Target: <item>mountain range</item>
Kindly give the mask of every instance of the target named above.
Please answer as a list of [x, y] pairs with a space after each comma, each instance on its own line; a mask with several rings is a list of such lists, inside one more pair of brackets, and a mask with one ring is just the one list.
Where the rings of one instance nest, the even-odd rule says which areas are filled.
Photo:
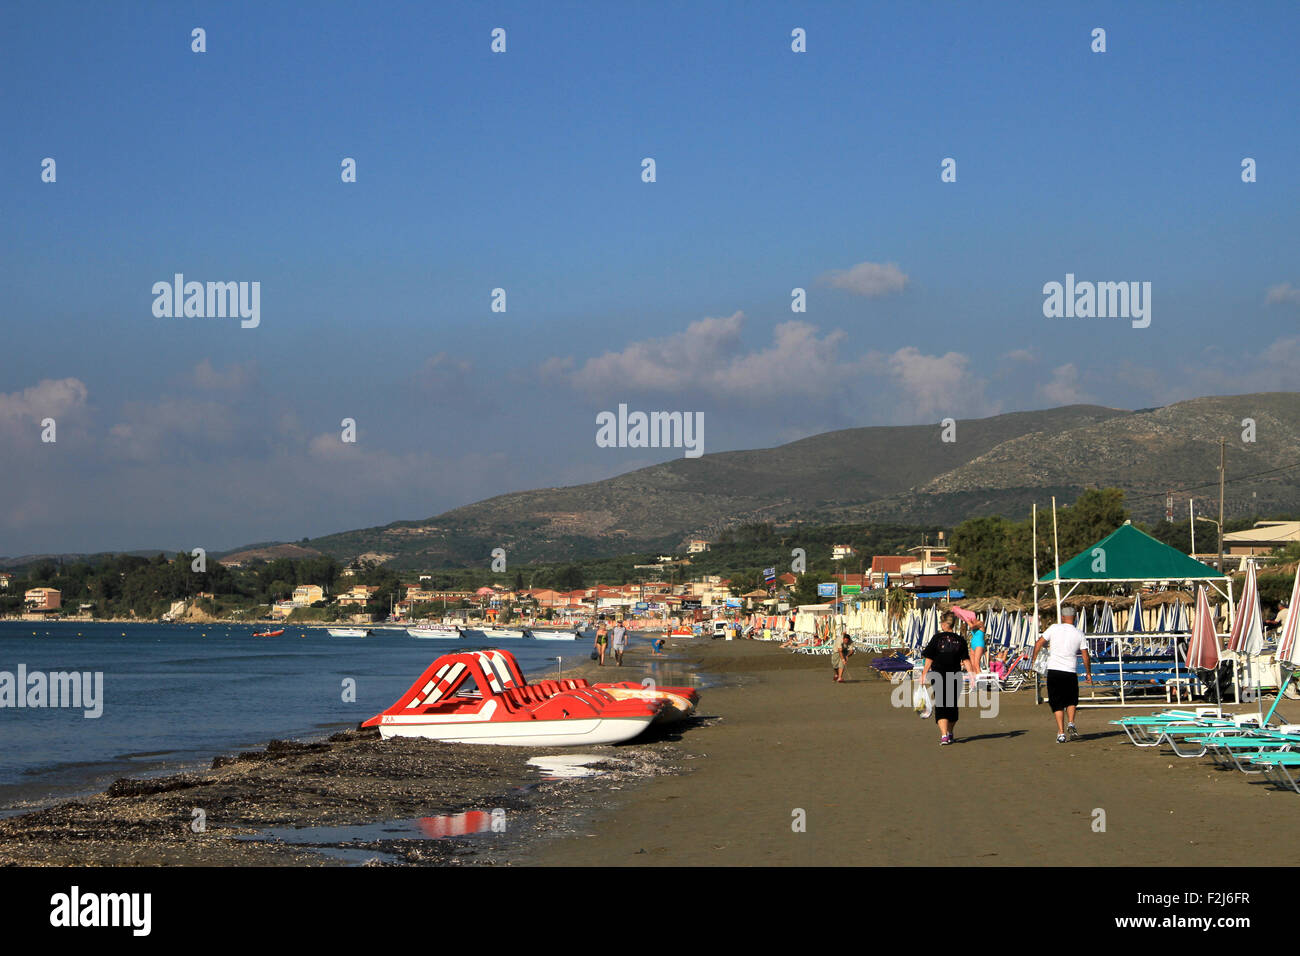
[[[505, 548], [511, 564], [682, 550], [688, 538], [713, 538], [725, 528], [759, 521], [779, 526], [884, 522], [951, 527], [970, 517], [991, 514], [1027, 517], [1031, 503], [1069, 502], [1088, 487], [1121, 487], [1134, 518], [1151, 521], [1164, 516], [1168, 492], [1174, 492], [1174, 520], [1186, 518], [1188, 495], [1200, 499], [1199, 514], [1217, 513], [1219, 441], [1225, 438], [1226, 514], [1230, 517], [1300, 512], [1300, 393], [1276, 392], [1189, 400], [1162, 407], [1130, 411], [1094, 405], [1077, 405], [924, 425], [853, 428], [824, 433], [768, 449], [723, 452], [670, 460], [608, 479], [576, 486], [521, 491], [493, 497], [427, 518], [338, 533], [296, 543], [265, 542], [225, 553], [223, 560], [330, 555], [344, 561], [365, 556], [403, 569], [451, 567], [489, 561], [494, 548]], [[80, 555], [0, 557], [0, 567], [14, 567], [42, 557], [80, 558]]]
[[511, 562], [554, 561], [637, 552], [680, 550], [690, 537], [712, 538], [725, 528], [751, 522], [837, 524], [887, 521], [949, 526], [985, 513], [1027, 517], [1031, 503], [1069, 502], [1087, 487], [1123, 487], [1133, 517], [1152, 521], [1164, 516], [1167, 492], [1176, 491], [1175, 520], [1186, 518], [1188, 493], [1201, 500], [1199, 514], [1217, 513], [1219, 439], [1225, 439], [1228, 516], [1300, 511], [1300, 392], [1198, 398], [1162, 407], [1132, 411], [1082, 404], [940, 424], [846, 429], [825, 433], [768, 449], [726, 452], [676, 459], [589, 484], [509, 493], [460, 507], [431, 518], [333, 534], [302, 543], [306, 547], [347, 560], [364, 554], [400, 567], [441, 567], [488, 560], [494, 548], [505, 548]]

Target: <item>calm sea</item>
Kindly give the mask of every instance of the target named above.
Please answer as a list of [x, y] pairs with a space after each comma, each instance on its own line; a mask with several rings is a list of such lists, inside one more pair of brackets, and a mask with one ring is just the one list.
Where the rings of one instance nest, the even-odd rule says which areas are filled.
[[[336, 638], [319, 628], [289, 628], [279, 638], [253, 638], [250, 626], [198, 625], [0, 622], [0, 671], [16, 674], [20, 663], [31, 672], [103, 672], [102, 717], [87, 719], [79, 709], [0, 708], [0, 814], [53, 798], [96, 792], [117, 777], [206, 765], [212, 757], [235, 749], [259, 747], [274, 738], [320, 735], [351, 727], [392, 704], [439, 654], [485, 646], [471, 641], [434, 641], [411, 638], [403, 632], [379, 632], [368, 638]], [[590, 642], [510, 640], [494, 643], [514, 653], [527, 675], [553, 672], [559, 655], [567, 667], [587, 657]], [[344, 700], [344, 683], [355, 681], [355, 701]]]

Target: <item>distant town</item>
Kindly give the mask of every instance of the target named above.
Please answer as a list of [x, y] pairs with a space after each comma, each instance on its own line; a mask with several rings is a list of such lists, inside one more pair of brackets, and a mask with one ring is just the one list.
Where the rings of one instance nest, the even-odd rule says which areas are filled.
[[[189, 554], [142, 556], [114, 555], [97, 561], [71, 562], [41, 559], [24, 568], [0, 572], [0, 615], [26, 620], [276, 621], [300, 624], [406, 622], [449, 617], [556, 621], [614, 617], [700, 618], [734, 614], [783, 613], [791, 608], [900, 590], [917, 600], [1010, 595], [1030, 585], [1021, 570], [995, 567], [976, 545], [990, 522], [1007, 522], [999, 517], [968, 520], [956, 530], [891, 528], [883, 537], [899, 543], [887, 553], [870, 553], [855, 540], [881, 539], [882, 531], [868, 525], [805, 551], [768, 525], [756, 524], [722, 534], [718, 539], [690, 538], [673, 554], [642, 555], [564, 564], [529, 565], [495, 573], [487, 567], [397, 572], [364, 555], [344, 563], [330, 557], [251, 559], [231, 556], [199, 570]], [[1223, 534], [1223, 554], [1196, 548], [1194, 557], [1233, 572], [1246, 556], [1255, 556], [1264, 567], [1300, 555], [1300, 521], [1275, 519], [1236, 522], [1249, 525]], [[1152, 531], [1170, 543], [1192, 539], [1188, 523], [1165, 522]], [[1201, 542], [1218, 544], [1213, 528], [1202, 528]], [[1114, 521], [1117, 513], [1096, 517], [1101, 526]], [[1085, 537], [1094, 531], [1088, 526], [1074, 533]], [[804, 531], [805, 540], [828, 536]]]

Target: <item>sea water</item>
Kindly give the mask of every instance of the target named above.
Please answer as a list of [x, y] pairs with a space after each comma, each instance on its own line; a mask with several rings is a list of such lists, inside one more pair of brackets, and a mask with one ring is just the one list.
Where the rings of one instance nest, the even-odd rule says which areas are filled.
[[65, 672], [102, 675], [102, 715], [88, 718], [84, 707], [0, 707], [0, 815], [56, 798], [96, 792], [118, 777], [207, 766], [215, 755], [261, 746], [273, 738], [321, 737], [351, 727], [390, 706], [440, 654], [493, 646], [512, 651], [527, 676], [553, 674], [560, 656], [568, 667], [586, 660], [589, 642], [507, 640], [488, 645], [471, 640], [443, 641], [410, 638], [404, 631], [379, 631], [367, 638], [331, 637], [325, 629], [287, 626], [279, 638], [253, 638], [255, 627], [206, 624], [47, 623], [0, 620], [0, 673], [16, 674], [21, 664], [29, 675]]

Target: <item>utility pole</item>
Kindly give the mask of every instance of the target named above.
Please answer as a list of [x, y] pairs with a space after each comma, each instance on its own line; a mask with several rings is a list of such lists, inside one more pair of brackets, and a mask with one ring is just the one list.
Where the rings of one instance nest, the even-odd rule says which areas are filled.
[[1218, 528], [1218, 563], [1217, 568], [1222, 574], [1223, 568], [1223, 533], [1224, 511], [1225, 463], [1225, 453], [1226, 439], [1221, 438], [1219, 442], [1220, 446], [1219, 521]]

